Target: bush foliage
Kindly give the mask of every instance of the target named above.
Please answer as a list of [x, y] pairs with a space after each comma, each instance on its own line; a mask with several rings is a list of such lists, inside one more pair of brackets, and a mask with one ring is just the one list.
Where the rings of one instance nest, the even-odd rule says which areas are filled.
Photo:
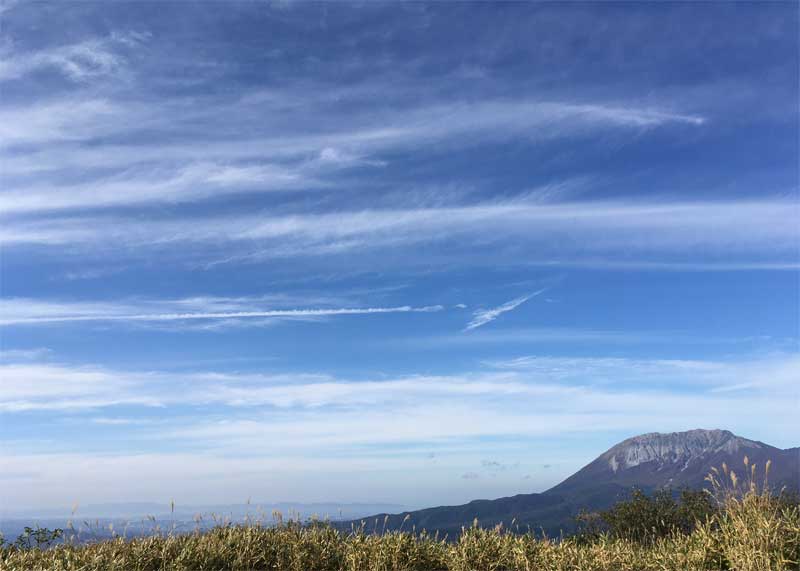
[[586, 541], [591, 541], [604, 534], [616, 538], [642, 543], [648, 543], [675, 533], [691, 533], [698, 525], [718, 515], [718, 508], [710, 495], [702, 490], [682, 490], [677, 498], [670, 490], [660, 490], [649, 496], [639, 489], [634, 489], [629, 499], [619, 502], [609, 509], [601, 512], [583, 512], [577, 518], [580, 538]]

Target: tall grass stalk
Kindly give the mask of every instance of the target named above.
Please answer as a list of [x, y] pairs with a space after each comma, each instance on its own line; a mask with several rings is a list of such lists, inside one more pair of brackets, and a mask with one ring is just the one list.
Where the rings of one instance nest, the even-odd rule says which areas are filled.
[[800, 513], [796, 502], [784, 501], [780, 494], [769, 493], [767, 465], [759, 482], [756, 467], [745, 461], [742, 478], [726, 465], [708, 476], [713, 496], [721, 508], [718, 514], [698, 523], [690, 534], [676, 529], [672, 534], [646, 543], [602, 534], [590, 541], [573, 538], [551, 539], [511, 533], [500, 526], [485, 530], [476, 524], [463, 530], [455, 542], [412, 529], [374, 534], [365, 533], [363, 526], [345, 533], [319, 522], [304, 526], [276, 515], [274, 526], [264, 526], [259, 519], [237, 527], [225, 521], [211, 531], [182, 534], [169, 533], [130, 539], [122, 537], [85, 545], [64, 544], [48, 549], [22, 549], [7, 546], [0, 548], [0, 569], [4, 571], [219, 571], [223, 570], [320, 571], [783, 571], [800, 569]]

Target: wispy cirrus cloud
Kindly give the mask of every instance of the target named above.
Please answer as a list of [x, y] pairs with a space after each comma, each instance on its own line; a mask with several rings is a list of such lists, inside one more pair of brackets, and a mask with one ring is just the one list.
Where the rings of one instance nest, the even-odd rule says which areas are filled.
[[[704, 118], [659, 110], [601, 104], [516, 100], [469, 103], [425, 103], [414, 109], [361, 115], [349, 111], [347, 121], [331, 124], [326, 118], [338, 114], [335, 103], [304, 109], [298, 127], [279, 119], [286, 110], [233, 102], [168, 100], [160, 105], [111, 97], [66, 95], [29, 104], [0, 106], [0, 145], [6, 179], [5, 190], [0, 195], [0, 212], [4, 215], [46, 213], [80, 209], [117, 208], [210, 200], [220, 196], [280, 190], [349, 188], [354, 183], [342, 174], [354, 169], [369, 169], [388, 164], [386, 157], [428, 145], [446, 145], [463, 148], [503, 139], [556, 139], [594, 132], [648, 129], [670, 124], [703, 125]], [[258, 124], [271, 125], [273, 113], [279, 126], [260, 134]], [[198, 128], [203, 130], [202, 143], [198, 142]]]
[[[51, 130], [38, 130], [36, 140], [57, 143], [73, 141], [88, 142], [113, 134], [153, 132], [172, 135], [169, 139], [157, 142], [120, 144], [115, 141], [101, 150], [72, 146], [54, 149], [50, 165], [39, 165], [39, 169], [56, 167], [53, 161], [82, 159], [80, 164], [110, 167], [123, 167], [142, 160], [177, 160], [193, 156], [202, 160], [225, 159], [250, 159], [263, 156], [296, 157], [312, 153], [323, 162], [352, 162], [375, 153], [394, 152], [412, 146], [446, 142], [457, 147], [481, 145], [499, 138], [553, 139], [609, 130], [649, 129], [674, 124], [700, 127], [706, 122], [702, 116], [669, 112], [661, 109], [603, 102], [581, 103], [527, 99], [513, 99], [467, 102], [430, 100], [413, 107], [360, 113], [351, 109], [341, 122], [331, 122], [330, 115], [346, 97], [332, 101], [311, 101], [305, 85], [299, 92], [286, 92], [285, 97], [310, 104], [296, 109], [300, 114], [294, 123], [279, 118], [287, 112], [282, 105], [247, 105], [235, 100], [191, 100], [197, 107], [186, 109], [188, 102], [179, 98], [167, 99], [157, 107], [138, 100], [115, 102], [115, 115], [101, 122], [82, 115], [67, 117], [52, 113], [56, 109], [78, 103], [95, 107], [109, 104], [109, 100], [95, 97], [76, 99], [73, 95], [44, 99], [31, 104], [3, 106], [10, 123], [5, 132], [19, 135], [3, 144], [33, 140], [22, 118], [39, 118], [38, 124], [51, 124]], [[218, 128], [217, 132], [207, 131], [202, 145], [194, 140], [198, 125]], [[25, 155], [8, 157], [9, 172], [25, 172], [17, 166]], [[280, 129], [263, 127], [264, 119], [274, 115]], [[69, 135], [56, 127], [66, 121], [74, 127]], [[231, 136], [245, 127], [247, 135]], [[481, 133], [481, 139], [463, 136]]]
[[0, 80], [16, 79], [40, 70], [55, 70], [72, 81], [83, 82], [118, 72], [123, 67], [125, 59], [119, 50], [129, 48], [135, 48], [147, 41], [151, 34], [139, 32], [117, 32], [105, 37], [90, 38], [80, 42], [33, 51], [19, 53], [7, 48], [3, 58], [0, 62]]
[[[422, 306], [362, 307], [265, 309], [254, 309], [259, 303], [258, 298], [190, 298], [182, 300], [144, 300], [125, 302], [56, 302], [22, 298], [0, 299], [0, 326], [50, 324], [80, 322], [159, 322], [204, 320], [209, 321], [234, 321], [258, 318], [277, 319], [309, 319], [338, 316], [407, 313], [427, 313], [443, 311], [444, 307], [440, 305]], [[192, 308], [196, 311], [186, 311]]]
[[481, 395], [538, 394], [551, 393], [559, 389], [551, 386], [527, 386], [512, 374], [502, 373], [456, 376], [411, 376], [392, 379], [357, 381], [316, 373], [268, 374], [204, 373], [183, 373], [152, 371], [123, 371], [94, 366], [72, 366], [53, 364], [11, 362], [2, 366], [3, 399], [0, 408], [7, 412], [21, 412], [33, 410], [75, 410], [98, 409], [129, 405], [149, 407], [198, 406], [209, 403], [239, 408], [275, 407], [281, 409], [313, 409], [329, 407], [364, 407], [389, 404], [411, 406], [420, 398], [473, 397]]
[[[150, 407], [166, 408], [180, 413], [180, 423], [168, 429], [167, 437], [181, 441], [201, 440], [213, 448], [217, 443], [251, 450], [268, 447], [305, 448], [327, 445], [428, 442], [451, 438], [467, 439], [495, 435], [531, 435], [596, 429], [602, 424], [632, 432], [647, 428], [654, 417], [666, 418], [665, 410], [676, 417], [675, 424], [715, 423], [738, 410], [755, 423], [761, 413], [777, 416], [789, 411], [798, 391], [792, 382], [800, 370], [800, 362], [794, 354], [780, 354], [732, 361], [546, 357], [514, 361], [506, 371], [479, 370], [471, 373], [432, 376], [414, 375], [362, 380], [317, 373], [247, 373], [128, 371], [89, 366], [30, 363], [11, 363], [0, 366], [0, 409], [9, 414], [43, 410], [69, 412], [127, 407], [127, 418], [138, 419]], [[205, 418], [208, 405], [218, 405], [216, 419]], [[283, 434], [279, 442], [264, 438], [264, 434]], [[718, 415], [712, 423], [706, 416], [712, 410]], [[613, 375], [620, 381], [612, 385], [605, 381]], [[386, 422], [392, 418], [406, 418], [403, 422]], [[153, 437], [164, 438], [163, 430]], [[538, 403], [532, 412], [530, 402]]]
[[[144, 119], [140, 113], [123, 107], [108, 98], [91, 98], [85, 99], [72, 96], [59, 98], [45, 101], [33, 106], [0, 106], [0, 149], [9, 147], [47, 144], [52, 145], [62, 142], [77, 142], [100, 138], [111, 135], [126, 126], [131, 127]], [[34, 154], [34, 161], [39, 162], [37, 169], [48, 168], [59, 169], [68, 165], [57, 164], [54, 160], [42, 161], [37, 155], [40, 149], [35, 147], [32, 151], [21, 153], [5, 153], [1, 155], [4, 162], [8, 161], [9, 170], [3, 172], [5, 176], [11, 176], [18, 168], [17, 163], [30, 165], [29, 154]]]
[[76, 209], [122, 207], [163, 203], [181, 203], [221, 197], [238, 193], [268, 192], [279, 190], [311, 189], [326, 186], [301, 168], [290, 168], [277, 164], [243, 164], [233, 165], [206, 163], [193, 163], [175, 168], [150, 170], [132, 169], [108, 179], [61, 186], [8, 189], [0, 195], [0, 213], [9, 214]]
[[555, 266], [584, 256], [588, 264], [599, 263], [591, 257], [623, 254], [622, 267], [638, 262], [632, 256], [678, 254], [682, 257], [669, 261], [691, 263], [699, 256], [706, 265], [713, 265], [714, 256], [727, 255], [719, 262], [732, 268], [731, 256], [737, 256], [745, 267], [756, 255], [758, 264], [793, 267], [800, 232], [795, 222], [800, 213], [794, 200], [776, 199], [703, 202], [681, 202], [599, 201], [544, 204], [515, 201], [452, 207], [405, 209], [373, 209], [320, 213], [290, 213], [277, 217], [249, 215], [144, 221], [115, 217], [91, 217], [8, 220], [0, 231], [0, 242], [9, 248], [26, 245], [75, 245], [99, 252], [104, 246], [136, 250], [214, 243], [222, 244], [228, 260], [240, 261], [376, 250], [428, 242], [443, 243], [457, 239], [461, 245], [476, 243], [471, 253], [482, 251], [488, 234], [495, 244], [507, 244], [531, 258], [550, 259]]
[[575, 357], [527, 356], [501, 361], [488, 361], [487, 365], [500, 370], [517, 371], [533, 378], [546, 379], [572, 385], [586, 383], [588, 378], [594, 386], [630, 387], [637, 384], [652, 387], [668, 386], [677, 392], [701, 385], [706, 387], [712, 392], [727, 392], [769, 387], [776, 391], [787, 391], [800, 398], [800, 392], [792, 388], [800, 371], [800, 357], [785, 353], [776, 353], [771, 355], [741, 361], [698, 359], [643, 359], [620, 357]]
[[546, 288], [534, 292], [527, 295], [518, 297], [499, 306], [491, 309], [481, 310], [474, 312], [472, 320], [465, 326], [465, 331], [472, 330], [492, 322], [504, 313], [512, 311], [533, 297], [537, 296], [545, 292]]

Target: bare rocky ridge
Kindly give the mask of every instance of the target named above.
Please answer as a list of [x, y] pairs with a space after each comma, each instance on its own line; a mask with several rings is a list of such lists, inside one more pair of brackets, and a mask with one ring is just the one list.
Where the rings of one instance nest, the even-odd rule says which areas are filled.
[[606, 459], [613, 472], [651, 462], [655, 462], [659, 469], [671, 464], [682, 465], [681, 471], [685, 470], [692, 462], [701, 461], [705, 455], [721, 453], [732, 454], [753, 449], [762, 449], [763, 445], [757, 442], [738, 437], [729, 431], [719, 430], [704, 430], [698, 429], [685, 432], [664, 434], [660, 433], [650, 433], [631, 438], [615, 446], [600, 457]]

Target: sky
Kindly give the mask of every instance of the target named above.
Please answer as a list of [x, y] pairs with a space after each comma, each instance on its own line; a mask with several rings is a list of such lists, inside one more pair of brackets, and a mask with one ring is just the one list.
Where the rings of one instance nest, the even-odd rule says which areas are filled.
[[109, 502], [155, 501], [193, 504], [294, 501], [390, 502], [419, 507], [546, 490], [626, 437], [647, 432], [721, 428], [780, 447], [798, 446], [800, 401], [800, 203], [798, 199], [798, 3], [420, 3], [4, 2], [0, 6], [0, 501], [6, 511]]

